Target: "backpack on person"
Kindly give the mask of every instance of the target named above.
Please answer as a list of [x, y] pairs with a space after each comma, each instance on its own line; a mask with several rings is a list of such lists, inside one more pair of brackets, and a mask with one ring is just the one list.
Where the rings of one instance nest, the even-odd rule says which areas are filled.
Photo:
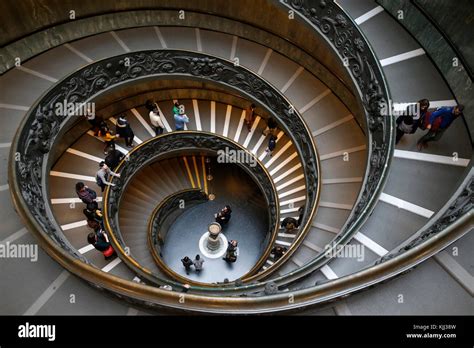
[[95, 179], [96, 180], [96, 184], [101, 187], [104, 185], [104, 184], [101, 178], [97, 173]]
[[276, 143], [277, 137], [276, 137], [272, 135], [269, 140], [268, 147], [269, 150], [272, 151], [275, 149], [276, 145]]

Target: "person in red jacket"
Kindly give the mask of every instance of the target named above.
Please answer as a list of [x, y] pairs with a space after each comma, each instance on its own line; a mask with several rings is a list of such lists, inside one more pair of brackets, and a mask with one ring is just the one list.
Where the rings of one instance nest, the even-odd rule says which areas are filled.
[[452, 123], [455, 119], [461, 115], [464, 109], [463, 105], [460, 104], [454, 107], [442, 107], [433, 112], [430, 117], [426, 126], [426, 129], [428, 129], [428, 133], [418, 140], [417, 146], [420, 151], [424, 148], [428, 146], [428, 142], [433, 141], [438, 141], [442, 136], [445, 131]]

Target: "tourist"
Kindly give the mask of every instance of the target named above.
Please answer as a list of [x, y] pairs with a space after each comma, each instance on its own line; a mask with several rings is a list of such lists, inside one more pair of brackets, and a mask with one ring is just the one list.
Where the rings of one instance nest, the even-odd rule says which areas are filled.
[[428, 133], [418, 140], [417, 146], [420, 151], [424, 148], [428, 146], [428, 142], [433, 141], [438, 141], [446, 130], [452, 123], [455, 119], [461, 115], [464, 109], [463, 105], [459, 104], [459, 105], [452, 107], [443, 107], [439, 108], [431, 114], [426, 129], [428, 129]]
[[276, 261], [282, 257], [287, 250], [287, 248], [282, 246], [275, 246], [272, 250], [271, 252], [274, 256], [274, 258]]
[[83, 210], [84, 215], [85, 215], [87, 220], [94, 221], [102, 225], [103, 221], [103, 216], [102, 212], [99, 208], [97, 202], [94, 202], [87, 204], [86, 209]]
[[201, 258], [199, 254], [197, 254], [193, 262], [196, 272], [201, 272], [203, 268], [203, 264], [205, 260]]
[[134, 132], [133, 131], [125, 115], [121, 114], [117, 120], [116, 125], [116, 132], [119, 136], [125, 140], [125, 145], [128, 147], [133, 147]]
[[228, 242], [228, 246], [226, 251], [226, 255], [223, 259], [228, 262], [230, 262], [232, 263], [236, 261], [239, 254], [238, 241], [236, 240], [232, 240]]
[[104, 154], [107, 155], [109, 147], [110, 148], [114, 148], [115, 150], [115, 142], [116, 136], [112, 134], [112, 133], [105, 122], [103, 121], [102, 120], [99, 130], [97, 134], [100, 138], [101, 137], [105, 144], [104, 150]]
[[91, 189], [82, 182], [78, 182], [77, 184], [76, 182], [76, 193], [79, 198], [82, 202], [87, 204], [96, 201], [97, 195], [95, 191]]
[[396, 144], [398, 144], [402, 137], [406, 134], [414, 134], [418, 128], [418, 127], [422, 125], [429, 108], [430, 104], [427, 99], [422, 99], [416, 103], [408, 105], [406, 110], [403, 115], [399, 116], [396, 120]]
[[110, 149], [107, 156], [106, 156], [104, 161], [106, 165], [110, 168], [115, 169], [123, 159], [125, 156], [122, 152], [116, 149]]
[[[172, 110], [173, 115], [178, 115], [180, 114], [179, 110], [180, 111], [180, 105], [178, 101], [175, 101]], [[182, 108], [184, 111], [184, 106], [181, 106], [181, 110]]]
[[298, 224], [296, 219], [292, 217], [286, 217], [281, 223], [281, 227], [286, 229], [286, 232], [291, 232], [295, 229], [297, 228]]
[[146, 99], [145, 106], [148, 111], [149, 112], [153, 110], [155, 106], [156, 102], [152, 101], [154, 100], [148, 99], [147, 101]]
[[174, 114], [175, 125], [175, 129], [178, 131], [183, 131], [185, 128], [185, 124], [189, 122], [189, 118], [188, 117], [185, 113], [185, 110], [183, 105], [181, 105], [178, 110], [178, 114]]
[[93, 230], [93, 231], [98, 232], [102, 227], [102, 225], [98, 222], [95, 220], [89, 220], [88, 218], [87, 222], [87, 226]]
[[99, 164], [100, 169], [97, 171], [96, 176], [96, 182], [99, 187], [101, 187], [102, 192], [103, 192], [106, 186], [114, 186], [116, 185], [108, 181], [109, 176], [112, 176], [120, 178], [120, 174], [118, 174], [110, 170], [110, 169], [104, 161], [101, 161]]
[[189, 271], [191, 270], [191, 266], [193, 265], [193, 261], [187, 256], [185, 256], [181, 261], [184, 267], [185, 267], [186, 273], [187, 274], [189, 275]]
[[245, 123], [247, 127], [247, 130], [250, 132], [255, 119], [255, 108], [256, 108], [255, 104], [251, 104], [245, 111]]
[[92, 233], [94, 232], [89, 233], [87, 239], [89, 243], [93, 245], [95, 249], [103, 253], [105, 259], [108, 260], [115, 256], [116, 255], [115, 251], [112, 247], [105, 232], [102, 230], [100, 230], [96, 233]]
[[277, 137], [273, 135], [271, 135], [269, 139], [268, 145], [265, 151], [266, 153], [267, 156], [268, 154], [271, 158], [273, 153], [273, 152], [276, 146]]
[[155, 136], [161, 135], [163, 133], [164, 129], [164, 125], [160, 116], [158, 107], [156, 104], [153, 109], [149, 112], [149, 115], [150, 121], [153, 127], [155, 132]]
[[267, 126], [268, 128], [263, 131], [262, 134], [266, 136], [267, 136], [270, 134], [274, 136], [276, 136], [277, 128], [278, 125], [274, 118], [270, 117], [267, 122]]
[[216, 214], [215, 215], [215, 221], [221, 225], [222, 226], [226, 225], [230, 220], [232, 211], [230, 206], [228, 205], [226, 205], [221, 211]]
[[303, 217], [305, 208], [304, 204], [303, 206], [302, 206], [298, 209], [299, 217], [298, 215], [297, 225], [295, 226], [300, 227]]

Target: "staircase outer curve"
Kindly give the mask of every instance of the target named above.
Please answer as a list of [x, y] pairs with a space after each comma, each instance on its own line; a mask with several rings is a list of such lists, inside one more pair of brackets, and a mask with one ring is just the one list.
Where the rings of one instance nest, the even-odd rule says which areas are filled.
[[[379, 127], [373, 125], [376, 124], [376, 123], [378, 121], [378, 122], [381, 122], [382, 120], [380, 117], [376, 121], [372, 120], [372, 122], [368, 124], [371, 124], [373, 127], [369, 127], [369, 129], [371, 129], [372, 131], [377, 132], [378, 129]], [[382, 156], [382, 158], [379, 158], [379, 160], [378, 161], [373, 161], [373, 160], [370, 162], [372, 165], [377, 164], [376, 162], [380, 162], [381, 159], [383, 160], [384, 158], [387, 158], [388, 160], [389, 156], [388, 157], [384, 157]], [[288, 116], [288, 112], [289, 110], [287, 109], [287, 110], [285, 110], [286, 112], [283, 112], [283, 114], [286, 114]], [[380, 95], [378, 95], [376, 93], [375, 98], [379, 98], [380, 97]], [[379, 152], [384, 150], [382, 148], [377, 150], [379, 150]], [[371, 106], [373, 108], [375, 105], [373, 105], [373, 103], [371, 104]], [[118, 73], [118, 70], [117, 73], [118, 75], [120, 75], [120, 73]], [[276, 118], [281, 119], [279, 117]], [[109, 69], [111, 66], [109, 66]], [[380, 105], [377, 105], [377, 106], [380, 106]], [[375, 111], [372, 109], [372, 111]], [[283, 124], [286, 124], [283, 122]], [[388, 133], [391, 134], [391, 132]], [[359, 208], [360, 208], [360, 205], [359, 205]], [[380, 165], [380, 163], [378, 163]], [[309, 187], [309, 185], [307, 187]], [[307, 207], [306, 209], [308, 209]], [[377, 91], [374, 91], [377, 92]], [[370, 100], [369, 100], [370, 103]], [[120, 62], [119, 63], [120, 64]], [[122, 63], [123, 64], [123, 62]]]

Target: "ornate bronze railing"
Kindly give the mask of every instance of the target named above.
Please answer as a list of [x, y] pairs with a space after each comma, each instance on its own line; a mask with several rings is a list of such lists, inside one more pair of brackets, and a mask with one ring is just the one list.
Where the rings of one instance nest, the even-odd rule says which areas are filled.
[[271, 237], [263, 254], [247, 276], [261, 267], [270, 254], [272, 246], [277, 235], [279, 227], [279, 204], [276, 189], [268, 171], [258, 160], [254, 155], [237, 143], [225, 137], [202, 131], [180, 131], [165, 134], [150, 139], [134, 147], [121, 162], [115, 170], [120, 173], [120, 180], [113, 177], [112, 181], [116, 186], [106, 188], [103, 198], [104, 214], [104, 224], [113, 245], [121, 259], [140, 276], [152, 283], [159, 285], [168, 284], [178, 289], [182, 289], [184, 284], [191, 284], [190, 291], [213, 291], [214, 284], [199, 283], [188, 280], [184, 283], [175, 282], [153, 273], [134, 259], [132, 250], [128, 250], [125, 242], [121, 234], [119, 219], [120, 204], [127, 186], [132, 181], [134, 176], [145, 166], [156, 161], [186, 153], [199, 151], [214, 155], [227, 148], [233, 151], [241, 151], [252, 157], [254, 161], [237, 163], [252, 179], [259, 187], [266, 201], [268, 213], [268, 233]]
[[[131, 54], [95, 63], [63, 80], [36, 103], [22, 123], [11, 147], [11, 165], [9, 169], [9, 180], [15, 208], [25, 221], [25, 225], [37, 236], [40, 244], [58, 263], [97, 287], [108, 290], [124, 299], [154, 307], [162, 305], [187, 310], [220, 313], [259, 313], [290, 309], [334, 300], [391, 278], [406, 271], [444, 248], [473, 227], [472, 198], [459, 205], [458, 214], [445, 216], [441, 223], [429, 224], [420, 233], [420, 239], [410, 248], [404, 250], [382, 263], [342, 278], [312, 288], [268, 296], [253, 296], [251, 291], [259, 291], [264, 283], [250, 286], [242, 291], [248, 297], [216, 297], [172, 292], [128, 281], [103, 272], [84, 262], [84, 258], [67, 242], [51, 212], [47, 192], [48, 153], [67, 119], [54, 114], [53, 104], [59, 100], [86, 102], [110, 87], [135, 78], [145, 77], [149, 73], [159, 75], [174, 71], [186, 76], [217, 80], [223, 71], [221, 65], [216, 69], [215, 61], [205, 63], [201, 55], [196, 54], [195, 70], [178, 71], [180, 64], [169, 63], [163, 53], [156, 54], [139, 52], [132, 55], [140, 64], [125, 67], [123, 59]], [[322, 37], [328, 41], [341, 58], [348, 62], [348, 71], [358, 89], [365, 109], [369, 127], [369, 175], [364, 182], [364, 190], [359, 197], [356, 212], [346, 226], [359, 226], [370, 211], [383, 184], [393, 148], [393, 120], [381, 114], [381, 105], [388, 100], [388, 91], [380, 68], [366, 40], [349, 17], [335, 4], [327, 0], [315, 1], [295, 0], [281, 4], [287, 10], [292, 9]], [[467, 194], [472, 196], [472, 170], [457, 194], [453, 195], [453, 201], [465, 196], [464, 190], [468, 187]], [[277, 117], [280, 122], [298, 122], [296, 115], [284, 113], [284, 119]], [[251, 84], [246, 90], [247, 96], [262, 88], [261, 84]], [[443, 214], [451, 208], [446, 205], [438, 214]], [[266, 107], [272, 105], [263, 98], [261, 103]], [[256, 98], [249, 98], [257, 101], [263, 94], [259, 93]], [[162, 65], [158, 64], [162, 57], [165, 61]], [[189, 54], [184, 60], [189, 64]], [[315, 170], [312, 178], [318, 178]]]
[[[289, 11], [293, 11], [305, 24], [310, 26], [328, 42], [344, 63], [360, 96], [368, 127], [367, 137], [368, 159], [363, 184], [350, 215], [339, 233], [327, 246], [326, 251], [330, 253], [336, 248], [349, 242], [370, 215], [374, 208], [388, 176], [388, 171], [394, 149], [394, 120], [389, 106], [390, 94], [378, 61], [367, 40], [357, 26], [341, 7], [332, 1], [320, 0], [280, 0], [281, 5]], [[311, 261], [289, 274], [273, 279], [276, 284], [282, 284], [310, 273], [327, 263], [330, 259], [326, 257], [326, 253], [320, 253]]]

